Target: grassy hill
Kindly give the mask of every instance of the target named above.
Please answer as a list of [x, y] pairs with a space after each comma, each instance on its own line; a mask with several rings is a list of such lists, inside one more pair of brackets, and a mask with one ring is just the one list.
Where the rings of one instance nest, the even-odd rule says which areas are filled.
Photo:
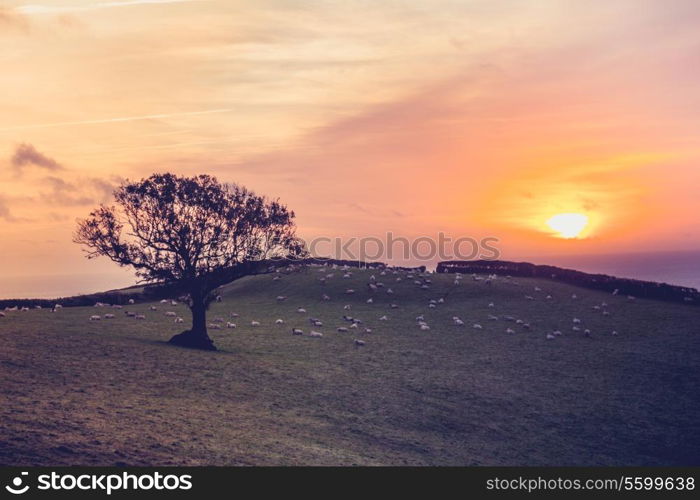
[[[520, 278], [476, 281], [468, 275], [456, 286], [451, 275], [430, 275], [429, 290], [423, 290], [405, 275], [354, 269], [348, 280], [340, 270], [313, 267], [275, 279], [270, 274], [242, 279], [225, 287], [222, 303], [213, 304], [209, 318], [236, 322], [236, 329], [209, 330], [220, 352], [197, 352], [164, 343], [190, 321], [184, 305], [141, 304], [120, 310], [103, 308], [66, 308], [54, 314], [46, 310], [8, 312], [0, 321], [0, 385], [6, 401], [0, 408], [0, 464], [7, 465], [227, 465], [246, 464], [269, 465], [653, 465], [700, 464], [700, 334], [700, 308], [630, 299], [545, 280]], [[361, 328], [340, 334], [335, 328], [348, 326], [343, 313], [363, 320]], [[323, 338], [290, 335], [291, 327], [323, 332]], [[367, 287], [371, 273], [386, 286], [373, 293]], [[116, 319], [89, 322], [90, 315], [115, 313]], [[431, 330], [421, 331], [414, 318], [422, 313]], [[140, 322], [123, 314], [128, 309], [148, 316]], [[175, 324], [165, 311], [176, 311], [187, 323]], [[530, 324], [530, 329], [504, 319], [507, 315]], [[310, 327], [309, 316], [322, 320], [323, 327]], [[551, 341], [545, 335], [555, 329], [564, 333]], [[572, 331], [574, 317], [581, 319], [581, 332]], [[459, 316], [466, 325], [457, 327], [451, 317]], [[429, 309], [429, 299], [445, 301]], [[324, 285], [318, 279], [333, 273]], [[357, 348], [355, 338], [367, 344]]]

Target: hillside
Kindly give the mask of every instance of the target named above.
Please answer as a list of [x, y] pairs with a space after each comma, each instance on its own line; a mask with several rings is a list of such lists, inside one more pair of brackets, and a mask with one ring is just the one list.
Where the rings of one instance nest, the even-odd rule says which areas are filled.
[[[189, 320], [186, 307], [144, 303], [121, 310], [89, 307], [8, 312], [0, 320], [2, 391], [7, 400], [0, 410], [0, 463], [4, 465], [113, 464], [148, 465], [310, 464], [323, 465], [653, 465], [700, 464], [700, 430], [696, 421], [700, 410], [699, 308], [623, 297], [538, 278], [465, 279], [455, 286], [453, 275], [430, 275], [426, 291], [405, 275], [354, 269], [347, 280], [342, 271], [313, 267], [275, 279], [270, 274], [242, 279], [225, 287], [222, 303], [212, 305], [210, 324], [216, 317], [237, 323], [236, 329], [209, 330], [220, 352], [191, 351], [166, 345], [169, 336], [184, 329], [163, 313], [171, 310]], [[349, 327], [343, 313], [363, 320], [361, 328], [338, 334], [336, 327]], [[323, 332], [323, 338], [290, 335], [291, 327]], [[372, 273], [386, 285], [373, 293], [366, 287]], [[90, 315], [115, 313], [116, 319], [89, 322]], [[125, 316], [125, 309], [147, 315], [144, 322]], [[415, 318], [422, 314], [431, 330], [421, 331]], [[507, 315], [530, 324], [530, 329], [504, 319]], [[310, 327], [309, 316], [322, 320], [323, 327]], [[580, 331], [572, 331], [574, 317], [581, 320]], [[563, 333], [551, 341], [545, 335], [555, 330]], [[465, 326], [454, 325], [453, 315], [463, 319]], [[365, 346], [355, 346], [354, 338], [365, 340]], [[334, 274], [322, 284], [319, 277]]]

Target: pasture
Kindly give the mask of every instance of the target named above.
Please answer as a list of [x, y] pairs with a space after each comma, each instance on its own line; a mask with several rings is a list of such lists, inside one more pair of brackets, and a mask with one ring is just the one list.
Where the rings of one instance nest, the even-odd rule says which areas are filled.
[[[185, 305], [139, 304], [118, 309], [97, 307], [5, 312], [0, 319], [0, 387], [4, 400], [0, 410], [0, 464], [5, 465], [672, 465], [700, 464], [700, 307], [636, 300], [544, 280], [500, 277], [490, 282], [465, 275], [458, 285], [452, 275], [407, 276], [406, 272], [351, 269], [348, 279], [340, 269], [311, 267], [289, 274], [250, 276], [224, 287], [221, 303], [213, 303], [208, 322], [224, 325], [209, 332], [220, 352], [202, 352], [169, 346], [166, 340], [188, 326], [190, 315]], [[369, 291], [370, 274], [385, 286]], [[144, 321], [125, 316], [126, 309], [147, 316]], [[117, 317], [89, 322], [90, 316], [110, 313]], [[430, 330], [420, 330], [416, 318], [421, 314]], [[168, 310], [184, 318], [185, 324], [175, 324]], [[356, 329], [342, 315], [362, 320]], [[318, 318], [324, 326], [311, 326], [309, 317]], [[303, 329], [304, 336], [291, 335], [291, 328]], [[323, 333], [321, 339], [307, 336], [313, 330]], [[563, 334], [546, 339], [556, 329]]]

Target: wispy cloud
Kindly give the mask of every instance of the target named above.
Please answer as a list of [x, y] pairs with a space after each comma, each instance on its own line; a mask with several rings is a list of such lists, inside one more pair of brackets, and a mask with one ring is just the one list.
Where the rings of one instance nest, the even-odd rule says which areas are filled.
[[6, 199], [0, 194], [0, 219], [9, 222], [14, 222], [15, 218], [12, 214], [9, 207]]
[[230, 108], [224, 108], [222, 109], [214, 109], [198, 111], [175, 113], [168, 113], [109, 118], [102, 119], [71, 121], [46, 123], [42, 124], [35, 124], [12, 127], [0, 128], [0, 132], [25, 130], [84, 125], [103, 124], [149, 120], [165, 119], [169, 118], [222, 113], [235, 111]]
[[134, 6], [154, 4], [168, 4], [193, 2], [202, 0], [128, 0], [119, 2], [103, 2], [85, 5], [52, 5], [30, 4], [17, 7], [15, 10], [20, 13], [29, 15], [44, 14], [56, 14], [80, 12], [91, 11], [110, 8]]
[[31, 144], [25, 143], [18, 145], [10, 161], [17, 174], [21, 174], [24, 168], [28, 166], [34, 166], [52, 171], [62, 170], [63, 166], [53, 159], [40, 152]]

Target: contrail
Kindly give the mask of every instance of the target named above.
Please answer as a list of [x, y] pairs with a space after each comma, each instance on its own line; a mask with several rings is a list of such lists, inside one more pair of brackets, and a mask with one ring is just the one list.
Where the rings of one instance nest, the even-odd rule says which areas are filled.
[[58, 127], [87, 125], [114, 123], [145, 120], [169, 118], [175, 117], [190, 116], [210, 114], [230, 112], [235, 111], [230, 108], [224, 108], [220, 109], [216, 109], [200, 111], [143, 115], [124, 117], [119, 117], [103, 119], [76, 121], [57, 122], [42, 124], [37, 124], [0, 128], [0, 132]]
[[139, 5], [154, 4], [182, 3], [200, 0], [127, 0], [119, 2], [105, 2], [79, 6], [72, 6], [68, 5], [64, 6], [55, 6], [35, 4], [21, 5], [14, 10], [25, 15], [77, 12], [96, 10], [107, 8], [131, 6]]

